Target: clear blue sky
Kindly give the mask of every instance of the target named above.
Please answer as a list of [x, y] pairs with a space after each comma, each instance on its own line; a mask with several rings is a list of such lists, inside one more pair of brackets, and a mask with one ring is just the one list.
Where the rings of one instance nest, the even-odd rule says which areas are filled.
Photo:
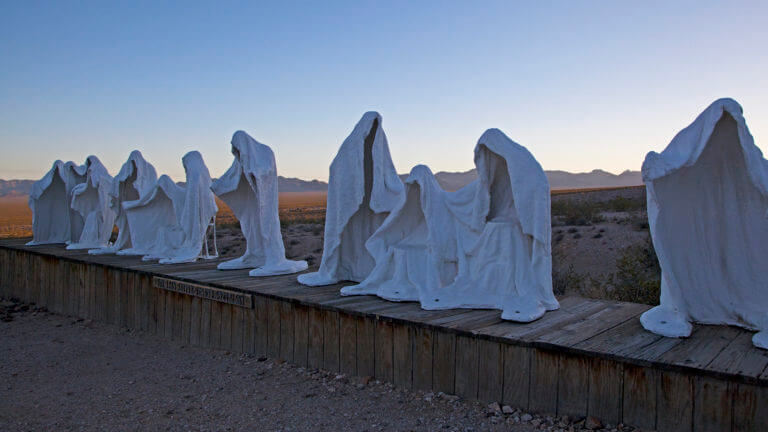
[[425, 163], [435, 171], [471, 169], [473, 144], [485, 129], [496, 126], [530, 150], [546, 169], [585, 171], [600, 168], [615, 172], [639, 168], [648, 150], [659, 150], [713, 100], [727, 96], [739, 101], [758, 145], [765, 151], [768, 138], [768, 2], [674, 1], [367, 2], [178, 2], [136, 1], [56, 2], [2, 1], [0, 15], [0, 178], [39, 178], [55, 159], [83, 161], [88, 154], [97, 154], [114, 175], [131, 150], [138, 147], [160, 172], [182, 179], [181, 155], [194, 148], [201, 151], [214, 177], [230, 165], [229, 141], [234, 130], [242, 129], [275, 150], [280, 175], [327, 180], [328, 166], [340, 144], [365, 110], [379, 110], [398, 172], [407, 172], [414, 164]]

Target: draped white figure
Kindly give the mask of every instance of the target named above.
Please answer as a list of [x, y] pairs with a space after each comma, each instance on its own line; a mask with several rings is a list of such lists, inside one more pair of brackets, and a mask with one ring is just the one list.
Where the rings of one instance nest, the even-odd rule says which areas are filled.
[[754, 142], [746, 124], [741, 106], [731, 99], [719, 99], [697, 117], [692, 124], [678, 133], [663, 152], [648, 154], [641, 169], [647, 190], [649, 226], [662, 272], [660, 304], [641, 315], [641, 323], [647, 330], [668, 337], [685, 337], [691, 334], [691, 322], [733, 325], [760, 331], [753, 337], [753, 344], [768, 349], [768, 279], [765, 275], [768, 264], [768, 164]]
[[172, 232], [178, 228], [178, 215], [182, 213], [185, 192], [183, 188], [174, 183], [172, 179], [166, 175], [162, 175], [151, 189], [138, 200], [124, 202], [122, 206], [125, 213], [128, 225], [131, 227], [129, 232], [131, 248], [118, 251], [118, 255], [141, 255], [149, 259], [159, 259], [165, 246], [158, 241], [162, 232]]
[[186, 184], [182, 187], [175, 184], [165, 175], [160, 178], [152, 191], [138, 200], [124, 203], [123, 208], [127, 211], [128, 222], [131, 227], [131, 240], [134, 248], [144, 251], [146, 260], [157, 259], [163, 264], [194, 262], [202, 255], [209, 227], [213, 221], [218, 209], [211, 188], [211, 177], [199, 151], [190, 151], [182, 159], [186, 174]]
[[57, 160], [43, 178], [35, 182], [31, 189], [29, 197], [29, 205], [33, 215], [33, 239], [28, 245], [66, 243], [73, 241], [73, 233], [79, 235], [82, 229], [83, 220], [79, 214], [71, 208], [72, 191], [76, 185], [85, 181], [85, 167], [78, 166], [72, 162], [64, 162]]
[[552, 292], [551, 269], [551, 237], [549, 184], [538, 162], [525, 148], [515, 143], [497, 129], [490, 129], [481, 136], [475, 149], [475, 161], [479, 179], [455, 192], [442, 191], [428, 167], [415, 166], [406, 182], [406, 191], [403, 198], [380, 228], [367, 242], [366, 246], [376, 262], [376, 267], [361, 284], [342, 288], [343, 295], [374, 294], [394, 301], [419, 301], [423, 309], [474, 308], [502, 309], [502, 319], [526, 322], [540, 318], [546, 311], [560, 308]]
[[66, 249], [85, 249], [102, 247], [107, 245], [112, 233], [115, 217], [115, 212], [110, 206], [110, 194], [113, 179], [109, 174], [107, 170], [96, 156], [89, 156], [86, 161], [85, 182], [77, 185], [72, 191], [72, 199], [71, 206], [83, 219], [83, 227], [79, 236], [68, 245]]
[[212, 191], [228, 205], [239, 221], [243, 235], [246, 240], [246, 251], [241, 257], [220, 263], [217, 268], [225, 270], [251, 268], [250, 276], [264, 276], [295, 273], [307, 268], [307, 262], [287, 260], [281, 233], [278, 206], [278, 187], [276, 163], [272, 150], [267, 146], [258, 142], [243, 131], [236, 131], [231, 141], [231, 150], [235, 158], [229, 170], [212, 184]]
[[115, 224], [118, 229], [118, 236], [114, 243], [108, 246], [90, 250], [89, 254], [100, 254], [117, 253], [132, 248], [130, 228], [126, 212], [121, 206], [125, 202], [137, 200], [150, 192], [157, 182], [157, 175], [154, 167], [144, 159], [140, 151], [135, 150], [130, 153], [128, 160], [122, 166], [117, 176], [113, 179], [112, 188], [109, 194], [109, 207], [116, 213]]
[[342, 144], [330, 167], [329, 185], [324, 236], [324, 248], [320, 267], [317, 272], [300, 275], [298, 279], [300, 283], [312, 286], [328, 285], [344, 280], [359, 282], [366, 278], [375, 265], [374, 259], [365, 247], [365, 242], [374, 233], [397, 203], [404, 192], [404, 187], [393, 166], [385, 133], [382, 128], [382, 118], [377, 112], [366, 112]]

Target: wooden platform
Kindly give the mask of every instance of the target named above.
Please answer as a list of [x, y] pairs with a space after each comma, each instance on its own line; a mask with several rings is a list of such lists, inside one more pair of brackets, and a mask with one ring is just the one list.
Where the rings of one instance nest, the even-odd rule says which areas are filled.
[[489, 402], [494, 401], [537, 412], [576, 416], [592, 415], [610, 424], [623, 423], [646, 429], [685, 431], [768, 430], [768, 353], [751, 346], [751, 332], [731, 327], [697, 326], [689, 339], [663, 338], [643, 330], [637, 317], [649, 306], [574, 297], [560, 297], [561, 308], [528, 325], [501, 321], [499, 311], [485, 310], [422, 311], [415, 303], [392, 303], [373, 297], [340, 297], [340, 285], [316, 288], [298, 285], [295, 275], [249, 278], [246, 271], [217, 271], [215, 260], [181, 265], [161, 265], [134, 257], [92, 256], [83, 251], [67, 251], [61, 246], [24, 246], [25, 240], [0, 240], [0, 295], [37, 303], [59, 313], [107, 322], [155, 333], [190, 344], [283, 359], [298, 365], [381, 379], [402, 387], [433, 390]]

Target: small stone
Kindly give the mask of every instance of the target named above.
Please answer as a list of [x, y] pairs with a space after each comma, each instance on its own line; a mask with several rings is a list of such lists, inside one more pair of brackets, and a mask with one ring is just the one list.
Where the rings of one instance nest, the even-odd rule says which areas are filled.
[[531, 421], [531, 425], [534, 427], [538, 427], [541, 423], [540, 420], [536, 419], [535, 419]]
[[498, 402], [494, 402], [490, 404], [487, 407], [490, 413], [497, 414], [501, 412], [501, 408]]
[[455, 402], [459, 400], [460, 398], [460, 396], [456, 395], [444, 395], [443, 397], [446, 401], [451, 402]]
[[367, 376], [362, 378], [362, 382], [364, 385], [368, 385], [373, 379], [371, 376]]
[[592, 416], [588, 416], [586, 419], [584, 424], [585, 428], [589, 429], [590, 430], [601, 429], [603, 426], [602, 422], [598, 419], [597, 418]]
[[520, 418], [521, 421], [524, 422], [528, 422], [532, 420], [533, 418], [531, 414], [525, 413]]
[[514, 409], [508, 405], [504, 405], [502, 408], [502, 412], [507, 415], [513, 414], [514, 413]]

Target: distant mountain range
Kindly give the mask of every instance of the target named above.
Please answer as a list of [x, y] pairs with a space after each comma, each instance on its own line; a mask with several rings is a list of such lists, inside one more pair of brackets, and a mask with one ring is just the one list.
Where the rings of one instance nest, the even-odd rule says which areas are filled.
[[[552, 189], [572, 189], [635, 186], [643, 184], [640, 172], [627, 170], [618, 175], [597, 169], [587, 173], [571, 173], [564, 171], [545, 171]], [[295, 178], [286, 178], [279, 175], [278, 180], [278, 192], [321, 192], [327, 190], [327, 183], [316, 180], [308, 181]], [[464, 172], [439, 172], [435, 174], [437, 181], [445, 190], [454, 191], [459, 189], [477, 178], [476, 169]], [[21, 196], [28, 195], [34, 180], [0, 180], [0, 197], [9, 196]], [[400, 174], [401, 179], [407, 178], [407, 174]]]

